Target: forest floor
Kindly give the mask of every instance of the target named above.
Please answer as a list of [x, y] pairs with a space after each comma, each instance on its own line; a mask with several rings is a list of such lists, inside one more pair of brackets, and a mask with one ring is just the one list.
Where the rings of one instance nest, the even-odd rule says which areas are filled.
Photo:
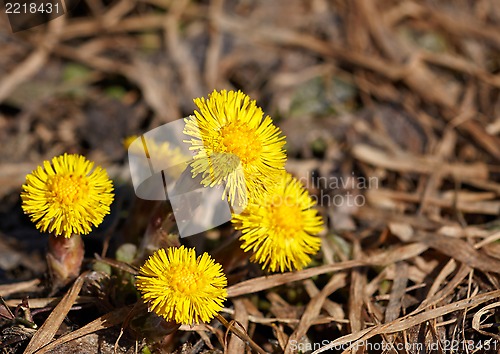
[[[0, 304], [0, 346], [3, 353], [84, 353], [246, 353], [251, 349], [217, 322], [172, 330], [152, 320], [134, 321], [140, 299], [132, 284], [131, 272], [143, 263], [135, 254], [147, 226], [148, 212], [157, 204], [137, 201], [131, 185], [125, 139], [194, 113], [193, 99], [221, 88], [242, 90], [269, 114], [287, 137], [287, 170], [302, 180], [315, 199], [325, 222], [321, 250], [306, 269], [282, 274], [266, 273], [246, 258], [225, 248], [233, 233], [229, 224], [181, 242], [209, 252], [223, 265], [230, 282], [223, 317], [236, 322], [265, 353], [312, 352], [321, 348], [336, 353], [424, 353], [479, 353], [500, 352], [500, 138], [500, 7], [497, 0], [309, 0], [215, 0], [211, 1], [165, 0], [84, 0], [73, 3], [70, 13], [35, 28], [13, 33], [5, 14], [0, 15], [0, 293], [6, 304]], [[20, 194], [26, 175], [44, 161], [65, 152], [82, 154], [106, 168], [115, 185], [116, 199], [103, 224], [84, 239], [86, 252], [82, 278], [51, 295], [45, 255], [47, 240], [22, 212]], [[36, 328], [26, 323], [27, 315]]]

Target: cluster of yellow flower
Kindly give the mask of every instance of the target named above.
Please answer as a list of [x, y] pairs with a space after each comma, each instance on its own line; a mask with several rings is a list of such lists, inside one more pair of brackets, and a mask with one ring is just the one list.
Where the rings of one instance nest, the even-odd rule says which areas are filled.
[[[237, 203], [245, 208], [242, 213], [233, 215], [232, 221], [236, 229], [241, 230], [242, 250], [254, 252], [250, 260], [260, 263], [263, 269], [274, 271], [299, 270], [309, 263], [312, 255], [318, 252], [321, 242], [317, 236], [324, 224], [314, 207], [315, 203], [301, 183], [285, 170], [286, 156], [284, 149], [285, 139], [281, 131], [253, 100], [241, 92], [223, 90], [209, 95], [208, 99], [200, 98], [193, 100], [200, 110], [185, 120], [184, 134], [191, 139], [185, 141], [195, 153], [190, 166], [193, 176], [201, 175], [203, 186], [225, 185], [224, 193], [232, 207]], [[43, 232], [69, 237], [89, 233], [92, 225], [98, 226], [109, 211], [113, 198], [113, 186], [105, 171], [98, 166], [92, 172], [93, 164], [82, 156], [65, 154], [44, 163], [28, 176], [22, 192], [23, 209]], [[150, 309], [167, 320], [188, 324], [209, 321], [221, 310], [226, 297], [227, 280], [220, 266], [206, 253], [197, 257], [194, 249], [181, 248], [159, 249], [141, 268], [136, 285]]]
[[[242, 248], [246, 251], [253, 251], [252, 260], [262, 264], [263, 268], [271, 271], [301, 269], [310, 262], [310, 256], [318, 252], [321, 240], [316, 236], [323, 227], [322, 219], [312, 207], [315, 203], [301, 183], [285, 171], [286, 155], [284, 150], [285, 138], [278, 127], [273, 124], [269, 116], [264, 117], [262, 109], [244, 93], [224, 90], [209, 95], [208, 99], [200, 98], [193, 100], [200, 110], [186, 120], [185, 134], [192, 137], [188, 142], [196, 153], [191, 164], [193, 176], [202, 175], [204, 185], [213, 186], [225, 183], [228, 200], [232, 205], [237, 201], [246, 205], [242, 214], [234, 214], [232, 221], [236, 228], [242, 231]], [[226, 161], [236, 161], [236, 166], [226, 163]]]
[[[323, 227], [323, 220], [313, 208], [315, 203], [301, 183], [285, 170], [286, 155], [283, 149], [285, 138], [271, 120], [249, 97], [241, 92], [214, 91], [207, 99], [201, 98], [194, 101], [200, 111], [186, 119], [185, 134], [192, 138], [187, 141], [195, 152], [191, 167], [194, 178], [201, 173], [203, 185], [211, 187], [224, 184], [228, 202], [232, 205], [245, 202], [245, 210], [240, 214], [234, 214], [232, 221], [236, 229], [241, 230], [242, 249], [253, 252], [251, 260], [262, 264], [263, 269], [274, 271], [283, 271], [303, 268], [320, 249], [321, 241], [317, 235]], [[137, 286], [153, 311], [169, 320], [190, 324], [212, 319], [221, 309], [226, 296], [225, 288], [227, 280], [220, 267], [206, 253], [196, 259], [194, 250], [179, 249], [158, 250], [140, 270], [141, 275], [137, 277]]]

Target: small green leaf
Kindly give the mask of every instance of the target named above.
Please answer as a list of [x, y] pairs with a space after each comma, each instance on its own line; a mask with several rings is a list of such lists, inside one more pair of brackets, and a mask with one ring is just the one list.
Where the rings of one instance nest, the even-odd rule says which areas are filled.
[[135, 258], [135, 256], [137, 252], [137, 247], [133, 244], [129, 243], [125, 243], [118, 248], [116, 252], [116, 260], [127, 263], [132, 263]]

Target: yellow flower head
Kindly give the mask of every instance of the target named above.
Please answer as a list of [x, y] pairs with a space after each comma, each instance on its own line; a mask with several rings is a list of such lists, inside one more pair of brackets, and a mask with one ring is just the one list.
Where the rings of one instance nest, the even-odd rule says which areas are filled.
[[272, 271], [280, 271], [300, 269], [309, 263], [312, 255], [316, 254], [320, 248], [321, 243], [320, 238], [316, 236], [323, 229], [323, 220], [313, 208], [315, 202], [297, 179], [288, 173], [283, 172], [277, 184], [259, 199], [251, 201], [243, 213], [233, 216], [232, 222], [235, 224], [235, 228], [241, 230], [243, 234], [240, 239], [243, 243], [241, 247], [246, 251], [254, 251], [251, 260], [262, 264], [262, 268]]
[[140, 273], [137, 277], [136, 286], [141, 293], [144, 300], [156, 314], [163, 317], [168, 321], [176, 321], [177, 323], [190, 325], [202, 322], [209, 322], [222, 308], [227, 295], [226, 289], [227, 281], [220, 264], [216, 263], [206, 252], [202, 256], [196, 257], [195, 249], [187, 249], [182, 246], [178, 248], [161, 249], [151, 256], [141, 268]]
[[246, 200], [262, 194], [266, 187], [272, 184], [275, 178], [284, 167], [286, 160], [286, 156], [283, 147], [285, 141], [279, 128], [275, 126], [269, 116], [264, 117], [262, 109], [256, 106], [256, 102], [240, 91], [236, 92], [223, 90], [219, 92], [215, 91], [207, 98], [198, 98], [193, 100], [201, 112], [195, 111], [195, 115], [185, 119], [186, 125], [183, 133], [193, 138], [185, 142], [192, 144], [190, 149], [196, 151], [194, 159], [191, 163], [193, 178], [201, 173], [203, 185], [213, 187], [226, 183], [224, 194], [233, 206], [237, 200], [238, 205], [246, 204]]
[[[167, 176], [175, 179], [180, 177], [180, 176], [187, 166], [187, 162], [191, 157], [185, 155], [179, 147], [174, 145], [167, 141], [158, 142], [154, 139], [141, 137], [140, 144], [134, 143], [139, 137], [135, 135], [133, 135], [124, 139], [123, 144], [126, 149], [132, 154], [137, 155], [143, 155], [145, 154], [148, 159], [154, 159], [153, 165], [155, 165], [162, 161], [170, 167], [162, 171], [168, 175]], [[149, 170], [149, 165], [145, 166], [139, 166]]]
[[105, 215], [110, 212], [110, 205], [113, 200], [113, 186], [105, 170], [100, 167], [93, 169], [94, 163], [87, 160], [84, 156], [64, 154], [53, 158], [52, 162], [46, 161], [26, 177], [26, 183], [22, 186], [23, 190], [21, 194], [23, 210], [42, 232], [51, 232], [57, 236], [64, 235], [67, 239], [73, 234], [88, 234], [91, 230], [92, 225], [97, 226], [101, 223]]

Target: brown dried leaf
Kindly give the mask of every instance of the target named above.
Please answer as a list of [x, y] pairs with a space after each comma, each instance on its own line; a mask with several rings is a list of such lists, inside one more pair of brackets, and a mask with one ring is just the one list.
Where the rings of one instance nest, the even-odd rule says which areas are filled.
[[372, 255], [365, 260], [354, 260], [316, 267], [294, 272], [261, 277], [252, 279], [233, 285], [228, 288], [228, 297], [234, 297], [246, 294], [253, 293], [288, 283], [306, 279], [314, 276], [331, 272], [349, 269], [362, 266], [379, 265], [386, 265], [414, 257], [428, 249], [428, 246], [421, 243], [415, 243], [398, 247]]
[[0, 285], [0, 295], [4, 297], [6, 297], [14, 293], [33, 290], [34, 288], [40, 284], [40, 280], [38, 279], [34, 279], [32, 280], [26, 281], [9, 284], [4, 284]]
[[476, 268], [485, 272], [489, 272], [500, 273], [500, 260], [491, 257], [475, 249], [472, 245], [461, 239], [448, 237], [435, 233], [431, 234], [429, 233], [419, 232], [416, 236], [417, 239], [422, 242], [448, 256], [473, 268]]
[[370, 327], [358, 332], [353, 333], [339, 338], [331, 342], [327, 345], [313, 352], [312, 354], [318, 354], [336, 346], [351, 343], [357, 341], [364, 341], [377, 335], [393, 333], [406, 330], [412, 327], [430, 320], [435, 319], [453, 312], [473, 308], [483, 303], [499, 297], [500, 295], [500, 290], [490, 292], [481, 294], [442, 306], [429, 311], [424, 312], [414, 316], [406, 316], [389, 323]]
[[87, 276], [88, 272], [84, 272], [77, 278], [72, 286], [64, 296], [59, 304], [54, 309], [43, 324], [33, 336], [23, 354], [30, 354], [34, 353], [39, 349], [46, 345], [54, 336], [68, 313], [75, 302]]
[[43, 354], [49, 352], [54, 349], [58, 346], [81, 337], [98, 331], [104, 329], [115, 326], [123, 321], [131, 310], [132, 306], [127, 306], [113, 311], [102, 316], [82, 327], [59, 338], [36, 351], [37, 354]]

